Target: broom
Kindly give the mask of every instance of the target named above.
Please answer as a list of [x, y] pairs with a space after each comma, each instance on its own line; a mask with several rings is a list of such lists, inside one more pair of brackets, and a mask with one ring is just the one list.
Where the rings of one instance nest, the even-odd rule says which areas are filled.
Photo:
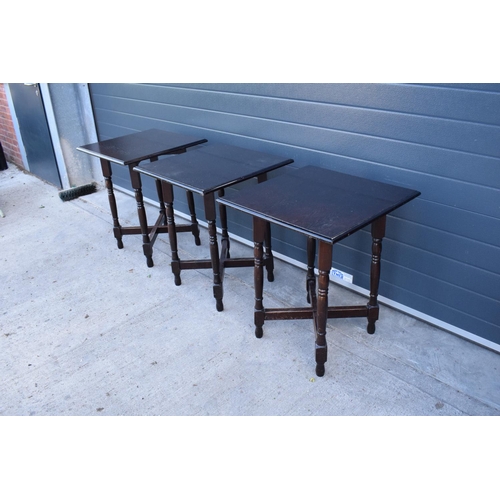
[[65, 190], [59, 192], [59, 197], [63, 202], [72, 200], [85, 195], [91, 194], [95, 192], [97, 188], [96, 183], [92, 183], [76, 187]]

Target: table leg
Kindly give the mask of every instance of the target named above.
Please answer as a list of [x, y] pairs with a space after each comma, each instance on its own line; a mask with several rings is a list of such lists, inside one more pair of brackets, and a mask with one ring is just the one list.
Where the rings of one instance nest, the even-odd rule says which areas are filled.
[[268, 222], [266, 222], [265, 241], [264, 245], [265, 249], [264, 256], [267, 274], [267, 278], [269, 282], [274, 282], [274, 261], [272, 252], [271, 241], [271, 224]]
[[[271, 240], [271, 225], [268, 221], [266, 224], [266, 229], [264, 246], [265, 250], [264, 256], [266, 269], [267, 273], [267, 278], [269, 282], [274, 282], [274, 261], [272, 253]], [[259, 184], [267, 180], [267, 173], [264, 173], [257, 176], [257, 181]]]
[[[155, 179], [155, 183], [156, 187], [157, 195], [160, 207], [160, 211], [159, 211], [162, 216], [162, 224], [166, 226], [166, 213], [165, 206], [162, 193], [162, 189], [161, 182], [159, 179]], [[149, 159], [150, 164], [151, 162], [157, 161], [159, 157], [158, 156], [154, 156]]]
[[166, 217], [166, 211], [163, 194], [162, 191], [162, 183], [159, 179], [155, 179], [157, 194], [160, 207], [160, 211], [159, 211], [162, 216], [162, 224], [165, 225], [167, 224]]
[[180, 260], [178, 255], [177, 238], [175, 223], [173, 206], [174, 196], [173, 187], [171, 184], [164, 181], [162, 184], [163, 195], [166, 205], [166, 215], [168, 230], [169, 240], [171, 251], [171, 268], [174, 275], [174, 282], [176, 286], [181, 286], [180, 270]]
[[220, 264], [219, 251], [217, 239], [216, 218], [215, 196], [213, 192], [207, 194], [203, 197], [205, 210], [205, 215], [208, 225], [211, 261], [213, 273], [213, 293], [216, 300], [216, 308], [219, 312], [223, 311], [223, 287], [220, 272]]
[[386, 216], [382, 216], [374, 221], [371, 226], [372, 242], [372, 256], [370, 276], [370, 298], [367, 306], [368, 310], [368, 321], [367, 332], [372, 335], [375, 331], [375, 323], [379, 316], [379, 308], [377, 299], [380, 277], [382, 244], [382, 240], [385, 235], [386, 221]]
[[314, 269], [316, 249], [316, 239], [308, 236], [307, 247], [307, 273], [306, 280], [307, 302], [311, 304], [311, 298], [309, 292], [309, 282], [311, 281], [315, 282], [315, 276]]
[[196, 216], [195, 208], [194, 199], [193, 193], [190, 191], [186, 191], [187, 201], [191, 219], [191, 225], [192, 223], [191, 230], [192, 234], [195, 240], [195, 246], [201, 246], [199, 227], [198, 222]]
[[253, 216], [254, 260], [254, 287], [255, 299], [254, 314], [255, 336], [260, 339], [263, 335], [263, 328], [265, 313], [263, 305], [263, 260], [264, 256], [263, 247], [263, 243], [265, 239], [266, 229], [266, 221], [263, 220]]
[[143, 242], [143, 251], [146, 258], [148, 267], [153, 267], [154, 265], [152, 258], [152, 248], [149, 236], [148, 226], [146, 212], [143, 199], [141, 178], [139, 173], [133, 169], [137, 164], [130, 164], [129, 167], [131, 183], [134, 190], [139, 220]]
[[121, 227], [119, 222], [116, 201], [114, 194], [112, 179], [112, 172], [111, 165], [109, 161], [104, 159], [100, 159], [101, 167], [107, 190], [108, 194], [108, 199], [113, 220], [113, 229], [114, 235], [117, 241], [117, 246], [119, 249], [123, 249], [122, 232]]
[[[219, 204], [219, 213], [220, 217], [222, 234], [221, 241], [221, 247], [223, 241], [226, 241], [227, 249], [227, 255], [228, 260], [230, 257], [230, 242], [228, 232], [227, 214], [227, 210], [225, 205]], [[217, 191], [219, 197], [223, 197], [225, 193], [225, 189], [221, 189]]]
[[318, 265], [319, 274], [316, 318], [315, 322], [316, 338], [315, 352], [316, 356], [316, 374], [320, 377], [324, 375], [325, 371], [324, 365], [327, 359], [326, 327], [328, 315], [328, 302], [329, 272], [331, 267], [332, 257], [332, 244], [322, 241], [319, 242]]

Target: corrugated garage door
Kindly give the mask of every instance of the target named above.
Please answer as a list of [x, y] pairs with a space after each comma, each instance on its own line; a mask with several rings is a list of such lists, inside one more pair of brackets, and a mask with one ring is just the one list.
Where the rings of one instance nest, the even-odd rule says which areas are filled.
[[[500, 84], [457, 84], [435, 85], [376, 84], [90, 84], [98, 135], [101, 140], [153, 127], [203, 136], [207, 139], [261, 150], [295, 158], [292, 168], [312, 164], [416, 189], [422, 192], [421, 196], [389, 217], [383, 253], [383, 267], [380, 295], [500, 345]], [[365, 229], [334, 247], [334, 266], [353, 275], [355, 284], [369, 289], [370, 235]], [[297, 235], [276, 228], [274, 232], [274, 250], [305, 263], [304, 240]], [[231, 213], [230, 231], [251, 240], [249, 218]], [[127, 173], [116, 169], [118, 183], [129, 188]], [[145, 194], [155, 200], [155, 189], [148, 183]], [[187, 213], [182, 195], [175, 207]]]

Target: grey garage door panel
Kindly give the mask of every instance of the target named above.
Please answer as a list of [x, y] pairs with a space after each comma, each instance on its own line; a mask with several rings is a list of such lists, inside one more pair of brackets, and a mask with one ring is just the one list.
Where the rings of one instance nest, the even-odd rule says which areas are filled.
[[[295, 162], [289, 169], [311, 164], [416, 189], [423, 193], [420, 197], [389, 216], [384, 244], [381, 293], [388, 298], [491, 341], [500, 343], [499, 293], [500, 273], [500, 94], [500, 84], [114, 84], [90, 84], [99, 137], [103, 139], [153, 127], [202, 136], [209, 140], [251, 148], [293, 158]], [[337, 244], [334, 249], [334, 265], [354, 275], [356, 284], [367, 289], [370, 254], [370, 232], [365, 230]], [[305, 263], [305, 240], [277, 227], [273, 232], [273, 245], [276, 251]], [[251, 240], [251, 221], [231, 211], [229, 215], [230, 231]], [[176, 193], [176, 209], [187, 212], [184, 193]], [[145, 195], [155, 200], [156, 190], [145, 183]], [[203, 213], [202, 201], [195, 198], [200, 220]], [[116, 180], [127, 183], [128, 175]]]

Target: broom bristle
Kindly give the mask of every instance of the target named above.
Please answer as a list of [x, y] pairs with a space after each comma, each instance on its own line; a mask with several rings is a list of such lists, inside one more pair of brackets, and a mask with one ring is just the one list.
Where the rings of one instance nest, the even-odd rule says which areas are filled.
[[84, 185], [72, 188], [65, 190], [59, 192], [59, 197], [63, 202], [72, 200], [82, 196], [94, 193], [96, 190], [96, 186], [95, 182], [90, 184]]

